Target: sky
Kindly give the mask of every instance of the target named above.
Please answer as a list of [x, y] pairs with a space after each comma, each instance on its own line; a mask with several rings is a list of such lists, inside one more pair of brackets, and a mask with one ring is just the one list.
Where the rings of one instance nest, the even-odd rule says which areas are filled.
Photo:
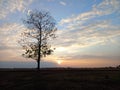
[[0, 0], [0, 68], [35, 68], [37, 65], [36, 61], [31, 59], [22, 57], [22, 53], [24, 52], [18, 42], [21, 38], [21, 34], [26, 28], [22, 21], [26, 16], [26, 14], [35, 9], [40, 10], [49, 11], [56, 21], [57, 25], [57, 29], [58, 29], [56, 33], [57, 38], [51, 41], [52, 47], [56, 48], [53, 54], [47, 57], [43, 58], [42, 59], [41, 63], [41, 67], [92, 67], [102, 67], [115, 66], [120, 65], [120, 0]]

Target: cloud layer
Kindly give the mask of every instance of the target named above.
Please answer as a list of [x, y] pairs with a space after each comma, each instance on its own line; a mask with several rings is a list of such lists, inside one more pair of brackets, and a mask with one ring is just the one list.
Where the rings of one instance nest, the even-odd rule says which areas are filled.
[[[60, 53], [58, 54], [62, 57], [67, 60], [70, 55], [71, 57], [72, 58], [68, 60], [79, 59], [77, 58], [74, 57], [79, 57], [81, 60], [80, 56], [81, 57], [87, 58], [89, 56], [89, 58], [94, 57], [94, 59], [109, 59], [112, 57], [109, 57], [109, 53], [108, 52], [108, 56], [104, 56], [101, 58], [102, 56], [91, 55], [86, 55], [86, 54], [82, 56], [79, 54], [81, 54], [80, 51], [83, 47], [85, 49], [91, 47], [92, 47], [96, 45], [110, 45], [108, 44], [116, 45], [120, 46], [120, 44], [115, 42], [119, 42], [119, 40], [118, 39], [114, 39], [120, 37], [120, 25], [113, 22], [111, 18], [107, 19], [105, 18], [101, 18], [104, 16], [108, 16], [112, 14], [115, 14], [120, 15], [119, 8], [120, 10], [120, 1], [118, 0], [104, 0], [104, 1], [100, 3], [97, 5], [93, 5], [91, 10], [87, 12], [82, 13], [78, 15], [71, 16], [67, 18], [62, 19], [59, 23], [59, 27], [60, 25], [63, 29], [58, 31], [58, 36], [59, 36], [56, 41], [55, 46], [59, 48], [56, 49], [56, 51]], [[114, 56], [114, 52], [113, 54], [113, 58], [111, 59], [115, 59], [115, 57], [117, 57], [117, 59], [118, 61], [120, 57], [117, 56]], [[116, 20], [120, 18], [119, 17], [115, 17]]]
[[32, 0], [1, 0], [0, 3], [0, 19], [4, 18], [9, 14], [15, 12], [16, 10], [21, 12], [25, 12], [24, 11], [29, 4], [31, 4]]
[[60, 1], [60, 4], [64, 6], [66, 6], [66, 3], [62, 1]]
[[11, 24], [5, 24], [0, 27], [0, 41], [1, 45], [0, 43], [0, 49], [13, 49], [17, 48], [18, 50], [17, 46], [18, 48], [18, 41], [20, 38], [20, 36], [21, 32], [26, 28], [24, 26], [19, 24], [13, 23]]
[[[78, 8], [76, 8], [77, 14], [75, 14], [71, 12], [70, 16], [65, 16], [68, 18], [63, 18], [65, 12], [62, 10], [58, 11], [61, 13], [57, 19], [61, 21], [58, 22], [58, 29], [57, 33], [56, 33], [58, 37], [53, 41], [51, 41], [51, 43], [56, 49], [53, 55], [43, 59], [47, 61], [51, 61], [55, 62], [55, 60], [74, 61], [72, 60], [81, 61], [80, 63], [82, 63], [82, 61], [86, 60], [87, 64], [85, 65], [87, 65], [89, 60], [103, 60], [101, 61], [107, 60], [111, 61], [114, 60], [119, 61], [120, 57], [118, 53], [120, 53], [120, 4], [120, 0], [102, 0], [101, 2], [97, 3], [95, 3], [86, 11], [79, 12]], [[8, 60], [17, 59], [22, 60], [24, 59], [20, 57], [21, 51], [20, 44], [19, 46], [18, 41], [21, 37], [20, 35], [23, 30], [28, 29], [22, 25], [21, 22], [17, 22], [21, 19], [19, 17], [16, 21], [11, 19], [16, 19], [13, 14], [16, 13], [22, 15], [25, 10], [33, 3], [31, 2], [37, 3], [36, 5], [32, 5], [28, 12], [35, 7], [39, 7], [39, 6], [38, 2], [42, 4], [43, 6], [45, 5], [49, 7], [53, 6], [57, 6], [61, 8], [61, 5], [68, 11], [72, 9], [73, 7], [70, 8], [71, 5], [68, 5], [68, 2], [63, 0], [56, 1], [54, 0], [41, 0], [41, 2], [37, 1], [29, 0], [1, 0], [0, 3], [0, 55], [0, 60]], [[13, 18], [8, 20], [7, 20], [9, 15]], [[47, 4], [42, 2], [44, 1], [50, 2]], [[53, 7], [56, 8], [58, 7]]]

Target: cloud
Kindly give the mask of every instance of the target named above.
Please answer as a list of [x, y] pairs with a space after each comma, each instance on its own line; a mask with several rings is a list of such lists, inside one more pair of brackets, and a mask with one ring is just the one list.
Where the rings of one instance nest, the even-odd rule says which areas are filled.
[[91, 11], [85, 13], [83, 13], [76, 16], [73, 16], [66, 19], [62, 19], [59, 23], [61, 25], [66, 24], [70, 24], [72, 21], [72, 23], [79, 22], [90, 19], [94, 17], [95, 17], [95, 13]]
[[[0, 61], [0, 68], [36, 68], [37, 67], [37, 63], [34, 61], [24, 62], [26, 61], [22, 62], [24, 61]], [[45, 68], [56, 67], [60, 65], [56, 65], [58, 64], [53, 62], [48, 62], [42, 61], [41, 64], [41, 68]]]
[[[66, 60], [110, 60], [108, 61], [112, 60], [116, 60], [119, 61], [120, 57], [120, 56], [116, 56], [104, 55], [70, 55], [72, 56], [67, 56], [67, 58], [65, 57]], [[63, 58], [64, 58], [64, 57], [63, 56]]]
[[118, 0], [104, 0], [103, 2], [97, 5], [94, 5], [93, 7], [93, 11], [97, 13], [95, 14], [102, 15], [107, 15], [115, 12], [119, 12], [120, 6], [120, 1]]
[[[112, 25], [112, 23], [108, 20], [103, 20], [105, 21], [92, 22], [92, 23], [85, 26], [80, 26], [79, 24], [74, 26], [74, 25], [70, 27], [72, 28], [65, 27], [68, 29], [66, 30], [62, 30], [58, 32], [58, 36], [60, 37], [57, 38], [56, 45], [64, 47], [79, 47], [79, 48], [82, 47], [86, 47], [98, 44], [105, 44], [114, 39], [114, 37], [120, 36], [120, 26], [118, 25]], [[58, 41], [60, 42], [57, 42]]]
[[1, 0], [0, 3], [0, 19], [2, 19], [6, 17], [9, 13], [14, 13], [12, 12], [18, 11], [23, 12], [30, 3], [31, 5], [32, 0]]
[[66, 6], [66, 3], [62, 1], [59, 2], [59, 3], [64, 6]]
[[[113, 57], [110, 56], [110, 57], [102, 55], [96, 55], [86, 54], [80, 55], [79, 56], [80, 52], [85, 53], [80, 50], [97, 45], [116, 44], [120, 46], [119, 40], [118, 37], [120, 37], [120, 25], [116, 25], [111, 19], [100, 19], [105, 15], [109, 15], [115, 13], [119, 14], [120, 5], [120, 1], [118, 0], [102, 0], [104, 1], [96, 5], [93, 5], [92, 9], [90, 11], [78, 14], [67, 18], [63, 18], [59, 23], [59, 27], [65, 27], [61, 30], [58, 30], [57, 33], [58, 38], [54, 39], [56, 40], [52, 42], [54, 48], [55, 46], [56, 48], [54, 55], [49, 58], [48, 57], [45, 59], [43, 60], [56, 60], [59, 58], [66, 60], [73, 60], [92, 59], [98, 59], [96, 58], [103, 59], [113, 59], [118, 60], [119, 57], [114, 55], [113, 53]], [[6, 60], [11, 59], [19, 59], [18, 55], [14, 55], [17, 53], [15, 52], [21, 52], [16, 50], [20, 49], [19, 48], [19, 46], [17, 42], [19, 40], [21, 32], [25, 29], [26, 29], [23, 25], [15, 23], [10, 23], [12, 24], [4, 24], [0, 26], [0, 60], [2, 59]], [[5, 2], [4, 0], [3, 0], [0, 6], [0, 10], [1, 14], [0, 15], [0, 19], [5, 18], [8, 14], [16, 11], [16, 10], [21, 12], [25, 10], [25, 9], [30, 3], [31, 2], [27, 3], [29, 1], [17, 0], [13, 0], [15, 1], [10, 0]], [[67, 4], [66, 3], [61, 1], [60, 4], [65, 6]], [[30, 10], [28, 10], [28, 15], [30, 12]], [[50, 1], [54, 1], [52, 0], [47, 0]], [[117, 17], [114, 19], [117, 20]], [[101, 18], [99, 19], [96, 18]], [[52, 65], [54, 64], [49, 64]]]
[[55, 0], [46, 0], [49, 2], [53, 2]]
[[11, 60], [14, 61], [19, 59], [22, 60], [18, 54], [18, 51], [13, 49], [7, 49], [1, 50], [0, 48], [0, 61], [7, 61]]
[[12, 59], [16, 60], [21, 59], [19, 60], [23, 60], [25, 59], [21, 58], [21, 55], [23, 51], [22, 50], [19, 44], [18, 43], [18, 39], [19, 41], [21, 37], [20, 36], [24, 29], [25, 30], [26, 29], [23, 25], [15, 23], [11, 23], [7, 24], [8, 23], [4, 24], [0, 27], [0, 61], [3, 60], [14, 60]]
[[[119, 25], [114, 23], [111, 18], [107, 19], [102, 19], [102, 17], [113, 14], [119, 14], [120, 5], [120, 1], [118, 0], [104, 0], [104, 1], [100, 3], [97, 5], [93, 5], [92, 9], [90, 11], [82, 13], [77, 15], [71, 16], [67, 18], [63, 18], [59, 23], [59, 27], [60, 26], [64, 29], [58, 31], [57, 34], [59, 36], [56, 40], [54, 44], [56, 47], [56, 56], [62, 57], [69, 60], [69, 56], [71, 56], [71, 60], [73, 60], [76, 58], [72, 55], [78, 55], [77, 57], [80, 58], [79, 55], [77, 54], [80, 54], [80, 50], [84, 48], [84, 49], [95, 46], [96, 45], [100, 46], [105, 45], [116, 45], [120, 46], [120, 44], [115, 42], [119, 42], [119, 40], [117, 39], [120, 35], [120, 27]], [[92, 57], [90, 53], [86, 58], [88, 57], [92, 59], [92, 58], [97, 59], [95, 58], [103, 59], [115, 59], [116, 56], [114, 56], [115, 54], [113, 53], [113, 58], [105, 56], [101, 57], [103, 56], [98, 57], [93, 56]], [[62, 48], [60, 51], [59, 48]], [[117, 20], [117, 16], [115, 19]], [[83, 54], [82, 58], [84, 56]], [[117, 59], [118, 61], [118, 58]]]
[[5, 24], [0, 27], [0, 48], [1, 50], [8, 49], [19, 49], [18, 41], [20, 37], [21, 32], [26, 29], [23, 25], [15, 23], [10, 23], [12, 24]]
[[97, 5], [93, 5], [92, 8], [92, 10], [87, 12], [85, 12], [81, 14], [72, 16], [73, 17], [69, 17], [65, 19], [62, 19], [59, 23], [60, 25], [67, 24], [76, 23], [76, 22], [80, 23], [81, 22], [82, 23], [87, 20], [89, 20], [96, 17], [100, 16], [107, 15], [114, 13], [119, 13], [120, 15], [119, 9], [120, 11], [120, 1], [118, 0], [104, 0], [104, 1]]
[[[91, 11], [85, 12], [78, 15], [76, 15], [63, 19], [59, 22], [59, 25], [63, 27], [64, 30], [59, 31], [58, 36], [60, 36], [60, 38], [58, 39], [60, 42], [61, 43], [57, 42], [58, 47], [60, 45], [62, 45], [62, 47], [74, 46], [79, 47], [86, 47], [98, 44], [104, 44], [109, 42], [107, 41], [114, 41], [114, 37], [120, 36], [120, 26], [118, 25], [112, 24], [112, 20], [105, 20], [96, 19], [97, 17], [102, 17], [100, 16], [108, 15], [114, 13], [118, 13], [120, 7], [118, 3], [120, 3], [120, 1], [118, 0], [104, 0], [104, 1], [100, 3], [97, 5], [93, 5], [93, 7]], [[96, 20], [94, 20], [95, 18]], [[64, 37], [64, 41], [63, 39]]]

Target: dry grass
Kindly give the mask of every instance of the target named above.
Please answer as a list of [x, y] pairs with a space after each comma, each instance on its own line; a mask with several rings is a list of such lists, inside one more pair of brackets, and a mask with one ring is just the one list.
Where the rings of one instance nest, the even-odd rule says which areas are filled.
[[114, 70], [102, 69], [103, 70], [99, 69], [61, 69], [57, 68], [59, 69], [42, 69], [41, 71], [33, 70], [1, 70], [0, 73], [0, 90], [120, 90], [120, 70], [112, 69]]

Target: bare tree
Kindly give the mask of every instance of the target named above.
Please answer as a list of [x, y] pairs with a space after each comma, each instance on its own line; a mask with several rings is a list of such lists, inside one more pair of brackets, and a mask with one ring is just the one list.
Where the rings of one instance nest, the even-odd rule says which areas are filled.
[[40, 69], [40, 62], [42, 57], [46, 57], [46, 56], [51, 54], [52, 53], [54, 49], [52, 49], [50, 44], [49, 41], [57, 36], [55, 36], [55, 31], [57, 30], [56, 25], [56, 23], [54, 19], [50, 14], [49, 12], [42, 11], [38, 11], [36, 10], [34, 11], [29, 12], [29, 14], [27, 14], [27, 18], [23, 20], [23, 22], [28, 29], [23, 32], [22, 35], [23, 38], [20, 41], [21, 46], [22, 44], [23, 49], [25, 49], [25, 53], [22, 55], [25, 56], [27, 58], [31, 58], [37, 60], [37, 69]]

